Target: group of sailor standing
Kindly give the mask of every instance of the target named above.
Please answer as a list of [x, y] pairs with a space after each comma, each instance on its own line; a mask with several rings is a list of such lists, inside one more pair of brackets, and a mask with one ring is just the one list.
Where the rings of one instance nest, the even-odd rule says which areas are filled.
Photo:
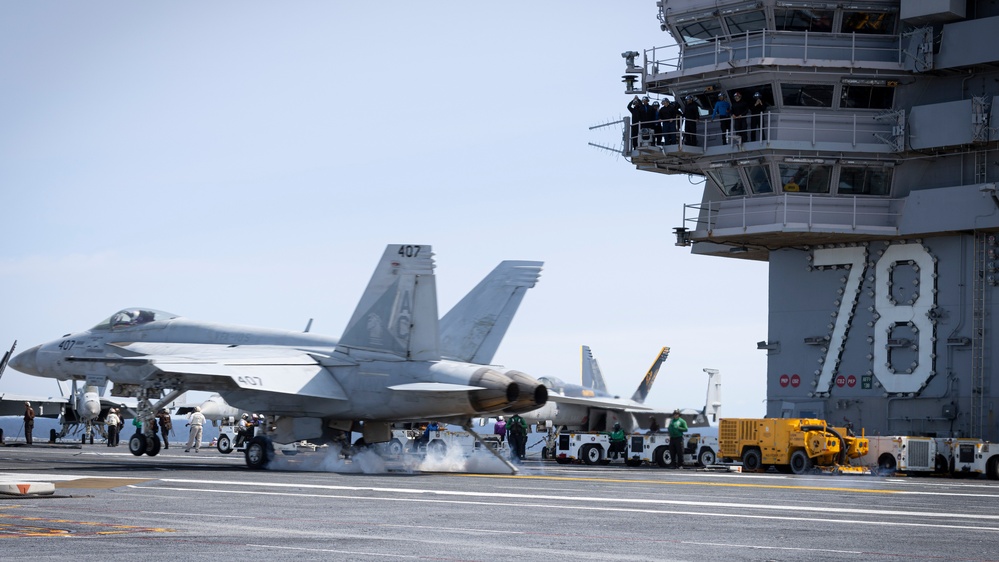
[[[699, 102], [694, 95], [684, 96], [682, 104], [674, 100], [664, 100], [664, 106], [646, 96], [640, 99], [636, 94], [627, 107], [631, 115], [631, 148], [637, 148], [645, 138], [650, 146], [675, 145], [682, 136], [682, 145], [691, 146], [703, 145], [698, 140], [698, 122], [702, 119]], [[719, 93], [712, 110], [708, 116], [710, 120], [719, 119], [723, 144], [728, 144], [730, 139], [737, 143], [764, 140], [763, 117], [770, 107], [760, 92], [755, 92], [750, 100], [744, 100], [741, 91], [735, 91], [730, 102], [726, 93]], [[683, 135], [679, 135], [682, 120]]]

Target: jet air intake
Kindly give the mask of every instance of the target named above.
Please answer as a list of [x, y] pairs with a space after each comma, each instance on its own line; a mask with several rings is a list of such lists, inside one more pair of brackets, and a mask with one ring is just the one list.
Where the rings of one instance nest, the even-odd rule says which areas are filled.
[[468, 385], [484, 387], [480, 389], [469, 391], [468, 396], [469, 402], [477, 412], [487, 412], [505, 409], [508, 405], [516, 402], [520, 394], [520, 390], [515, 382], [503, 374], [487, 368], [478, 369], [471, 377]]
[[511, 405], [504, 409], [504, 412], [513, 413], [522, 413], [534, 410], [542, 406], [547, 402], [548, 396], [547, 388], [538, 380], [522, 372], [511, 370], [503, 374], [516, 382], [519, 390], [519, 397]]

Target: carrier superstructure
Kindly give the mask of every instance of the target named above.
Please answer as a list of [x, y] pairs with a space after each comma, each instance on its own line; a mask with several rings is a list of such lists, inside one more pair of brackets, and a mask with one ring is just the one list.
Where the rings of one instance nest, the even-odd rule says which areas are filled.
[[[770, 262], [768, 338], [756, 345], [768, 354], [766, 417], [816, 418], [864, 427], [869, 434], [999, 438], [999, 384], [996, 361], [999, 207], [996, 184], [999, 173], [999, 48], [999, 5], [993, 2], [944, 0], [839, 2], [670, 0], [657, 2], [665, 46], [626, 53], [625, 93], [678, 104], [688, 117], [698, 117], [696, 132], [683, 137], [683, 120], [669, 118], [635, 124], [625, 121], [623, 153], [641, 171], [704, 177], [702, 201], [684, 206], [683, 222], [676, 230], [677, 244], [691, 246], [694, 253]], [[728, 122], [729, 136], [723, 135], [722, 118], [708, 119], [720, 93], [731, 99], [738, 92], [747, 100], [762, 100], [764, 110]]]

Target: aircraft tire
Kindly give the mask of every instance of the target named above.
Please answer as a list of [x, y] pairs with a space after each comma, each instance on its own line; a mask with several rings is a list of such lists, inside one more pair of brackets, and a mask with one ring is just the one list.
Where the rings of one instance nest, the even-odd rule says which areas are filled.
[[219, 452], [223, 454], [229, 454], [233, 452], [232, 440], [225, 434], [221, 434], [218, 439], [216, 447]]
[[253, 469], [265, 469], [274, 456], [274, 449], [273, 444], [269, 438], [261, 436], [257, 436], [250, 439], [246, 446], [245, 453], [245, 459], [247, 467]]
[[147, 444], [145, 454], [151, 457], [156, 456], [160, 452], [161, 448], [161, 443], [159, 437], [155, 435], [147, 439]]
[[742, 457], [742, 461], [744, 469], [749, 472], [754, 472], [759, 471], [762, 467], [762, 459], [761, 452], [756, 449], [750, 449], [745, 451]]
[[671, 464], [672, 459], [668, 446], [661, 446], [654, 450], [653, 458], [658, 466], [662, 468], [668, 468]]
[[792, 453], [789, 464], [790, 468], [793, 473], [798, 475], [805, 474], [811, 471], [812, 467], [812, 462], [805, 451], [800, 448]]
[[706, 467], [707, 466], [716, 464], [717, 460], [716, 453], [711, 449], [705, 446], [700, 452], [698, 456], [698, 463], [702, 466]]
[[129, 439], [128, 443], [129, 451], [136, 456], [141, 456], [146, 453], [147, 441], [145, 435], [140, 433], [136, 433]]
[[581, 456], [585, 464], [592, 465], [599, 463], [601, 459], [602, 453], [601, 446], [594, 444], [588, 444], [583, 447], [581, 451]]

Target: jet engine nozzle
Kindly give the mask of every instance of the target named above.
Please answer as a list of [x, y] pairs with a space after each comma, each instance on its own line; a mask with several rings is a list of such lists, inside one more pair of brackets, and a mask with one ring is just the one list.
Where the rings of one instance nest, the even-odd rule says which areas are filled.
[[522, 372], [511, 370], [503, 374], [517, 383], [519, 391], [519, 398], [512, 404], [503, 410], [506, 412], [511, 413], [522, 413], [534, 410], [541, 407], [547, 402], [548, 396], [547, 388], [538, 380]]
[[484, 387], [480, 389], [469, 391], [468, 396], [470, 404], [477, 412], [487, 412], [500, 410], [517, 401], [520, 395], [520, 390], [515, 382], [508, 377], [496, 371], [487, 368], [483, 368], [476, 371], [472, 376], [469, 382], [470, 385]]

